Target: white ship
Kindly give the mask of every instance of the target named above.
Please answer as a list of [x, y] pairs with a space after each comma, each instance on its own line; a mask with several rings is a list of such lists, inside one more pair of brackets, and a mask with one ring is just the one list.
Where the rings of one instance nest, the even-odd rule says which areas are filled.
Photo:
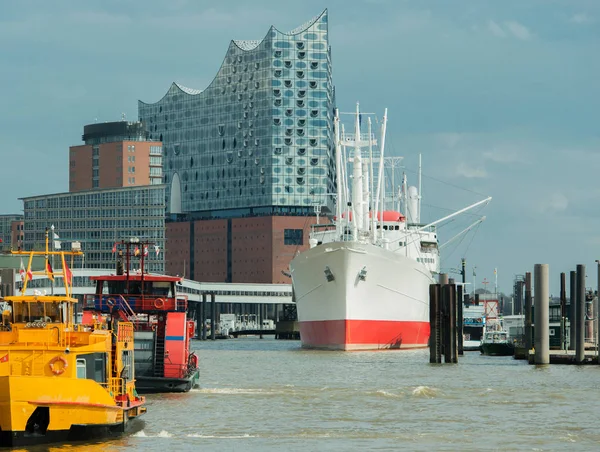
[[[303, 347], [342, 350], [365, 350], [427, 347], [429, 337], [429, 288], [439, 270], [439, 243], [435, 225], [479, 205], [489, 202], [489, 198], [429, 224], [420, 224], [420, 170], [419, 175], [419, 189], [407, 186], [406, 176], [402, 177], [400, 196], [403, 209], [384, 210], [384, 157], [387, 109], [383, 118], [378, 158], [373, 158], [373, 149], [378, 143], [371, 131], [371, 119], [368, 117], [368, 134], [360, 133], [362, 116], [357, 105], [354, 121], [354, 133], [346, 135], [341, 127], [338, 111], [334, 122], [336, 130], [336, 150], [337, 210], [334, 224], [313, 225], [310, 239], [310, 249], [297, 255], [290, 263], [290, 268]], [[463, 234], [482, 221], [483, 217], [457, 235]], [[345, 174], [349, 163], [352, 168], [352, 176]], [[374, 164], [378, 166], [376, 190]]]

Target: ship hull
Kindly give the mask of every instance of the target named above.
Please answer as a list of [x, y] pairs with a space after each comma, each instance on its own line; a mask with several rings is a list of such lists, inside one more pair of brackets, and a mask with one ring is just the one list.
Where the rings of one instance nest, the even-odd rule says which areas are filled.
[[482, 343], [480, 347], [481, 353], [485, 355], [492, 356], [510, 356], [514, 355], [514, 346], [509, 343]]
[[138, 417], [147, 411], [141, 404], [132, 403], [127, 407], [118, 406], [105, 389], [90, 379], [56, 377], [18, 376], [0, 376], [0, 446], [27, 446], [68, 441], [87, 440], [91, 438], [113, 437], [134, 430], [137, 425], [144, 425]]
[[350, 242], [333, 242], [317, 246], [296, 256], [290, 264], [295, 298], [297, 305], [301, 341], [303, 347], [336, 350], [372, 350], [427, 347], [430, 332], [429, 321], [429, 285], [434, 282], [429, 271], [413, 259], [373, 245]]
[[199, 370], [197, 370], [185, 378], [150, 377], [136, 377], [136, 391], [141, 394], [162, 393], [179, 393], [188, 392], [199, 384]]

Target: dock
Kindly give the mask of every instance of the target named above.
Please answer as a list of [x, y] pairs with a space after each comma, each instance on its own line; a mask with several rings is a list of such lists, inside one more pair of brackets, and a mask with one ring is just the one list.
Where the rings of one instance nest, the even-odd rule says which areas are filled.
[[[549, 364], [568, 364], [577, 365], [598, 364], [598, 353], [594, 350], [586, 350], [583, 361], [581, 363], [577, 363], [576, 354], [576, 350], [550, 350], [549, 355], [550, 360]], [[529, 364], [535, 364], [535, 354], [533, 350], [529, 350], [528, 359]]]

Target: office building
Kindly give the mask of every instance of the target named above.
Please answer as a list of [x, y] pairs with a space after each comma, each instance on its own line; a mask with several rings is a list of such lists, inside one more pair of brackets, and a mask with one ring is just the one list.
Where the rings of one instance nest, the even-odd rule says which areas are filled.
[[23, 215], [17, 214], [5, 214], [0, 216], [0, 251], [9, 251], [13, 246], [15, 250], [20, 246], [23, 239]]
[[154, 243], [149, 249], [145, 268], [151, 272], [164, 272], [165, 207], [165, 185], [148, 185], [136, 187], [100, 189], [68, 193], [49, 194], [24, 198], [24, 249], [43, 249], [45, 242], [45, 229], [54, 226], [60, 244], [69, 249], [72, 241], [79, 241], [85, 256], [83, 264], [84, 268], [114, 268], [117, 259], [113, 249], [115, 243], [135, 237]]
[[143, 123], [137, 122], [118, 121], [114, 122], [97, 123], [84, 126], [83, 145], [71, 146], [69, 150], [69, 192], [75, 192], [94, 189], [125, 187], [162, 184], [162, 143], [148, 140], [148, 134]]

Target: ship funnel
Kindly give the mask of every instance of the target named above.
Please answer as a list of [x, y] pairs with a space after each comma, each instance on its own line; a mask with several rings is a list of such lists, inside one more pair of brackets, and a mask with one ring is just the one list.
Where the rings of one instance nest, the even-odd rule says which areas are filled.
[[420, 220], [418, 209], [418, 191], [415, 186], [411, 186], [408, 188], [407, 205], [407, 210], [406, 214], [408, 224], [419, 223]]

